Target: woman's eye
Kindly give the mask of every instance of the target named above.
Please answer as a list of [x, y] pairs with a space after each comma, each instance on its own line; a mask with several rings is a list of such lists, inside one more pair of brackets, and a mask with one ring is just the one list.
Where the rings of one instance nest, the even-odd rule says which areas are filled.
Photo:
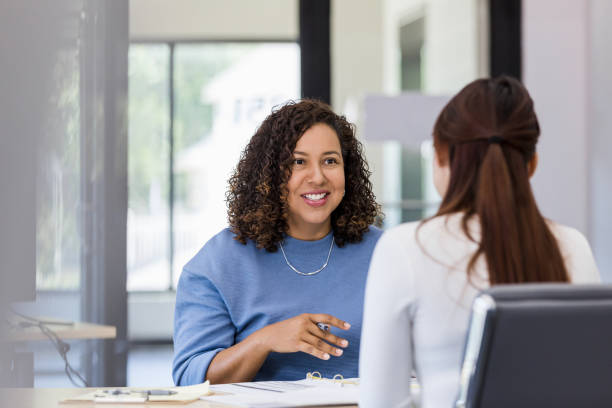
[[305, 163], [304, 159], [294, 159], [294, 164], [297, 165], [303, 165]]
[[329, 165], [330, 164], [336, 164], [338, 163], [337, 159], [333, 158], [326, 158], [324, 162]]

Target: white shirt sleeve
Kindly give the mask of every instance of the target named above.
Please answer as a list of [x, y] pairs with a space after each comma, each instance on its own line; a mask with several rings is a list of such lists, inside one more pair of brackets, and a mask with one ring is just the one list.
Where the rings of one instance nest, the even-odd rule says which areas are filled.
[[374, 251], [369, 270], [364, 303], [364, 314], [361, 341], [359, 370], [360, 378], [360, 408], [383, 407], [411, 407], [410, 381], [413, 370], [413, 350], [411, 328], [413, 309], [415, 305], [414, 282], [414, 274], [406, 248], [401, 244], [413, 238], [405, 236], [405, 229], [400, 226], [384, 233]]
[[571, 283], [585, 284], [588, 283], [600, 283], [601, 279], [600, 274], [589, 244], [585, 236], [577, 230], [573, 228], [557, 224], [554, 224], [553, 229], [568, 272], [570, 276]]

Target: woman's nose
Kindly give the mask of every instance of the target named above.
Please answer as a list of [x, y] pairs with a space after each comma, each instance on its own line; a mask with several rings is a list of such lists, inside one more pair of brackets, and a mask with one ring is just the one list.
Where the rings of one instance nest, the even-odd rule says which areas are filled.
[[315, 184], [320, 184], [324, 183], [326, 179], [322, 169], [320, 165], [316, 164], [318, 165], [313, 165], [311, 169], [310, 170], [309, 178], [308, 182]]

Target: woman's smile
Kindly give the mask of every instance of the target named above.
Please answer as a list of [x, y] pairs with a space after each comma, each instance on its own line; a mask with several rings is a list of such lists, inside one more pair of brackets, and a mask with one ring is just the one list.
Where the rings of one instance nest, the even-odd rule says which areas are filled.
[[319, 207], [325, 205], [327, 201], [329, 195], [329, 191], [316, 191], [302, 194], [302, 196], [307, 204], [313, 207]]

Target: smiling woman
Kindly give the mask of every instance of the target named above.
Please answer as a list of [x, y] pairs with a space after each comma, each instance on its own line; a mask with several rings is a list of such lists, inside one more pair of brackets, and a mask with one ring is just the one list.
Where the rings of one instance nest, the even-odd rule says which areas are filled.
[[288, 234], [293, 237], [305, 240], [321, 239], [331, 231], [331, 214], [339, 205], [345, 193], [345, 185], [344, 170], [340, 142], [334, 130], [326, 124], [317, 123], [307, 130], [297, 142], [294, 152], [294, 161], [291, 176], [287, 184], [288, 194], [287, 198], [288, 206]]
[[[260, 248], [275, 252], [290, 228], [289, 221], [291, 217], [290, 194], [292, 180], [298, 180], [302, 165], [311, 159], [299, 153], [315, 154], [304, 149], [320, 140], [308, 141], [312, 138], [322, 138], [322, 133], [327, 133], [327, 143], [340, 150], [344, 183], [344, 197], [330, 212], [330, 223], [336, 243], [341, 247], [346, 243], [359, 243], [380, 211], [371, 188], [369, 168], [363, 156], [361, 143], [355, 138], [353, 126], [343, 117], [335, 114], [327, 104], [313, 100], [304, 100], [298, 103], [290, 103], [275, 111], [266, 118], [248, 144], [231, 180], [227, 196], [229, 221], [236, 238], [244, 244], [250, 239]], [[326, 125], [332, 132], [321, 131]]]
[[260, 380], [292, 380], [304, 378], [307, 372], [317, 370], [327, 377], [339, 373], [346, 377], [356, 377], [357, 373], [363, 300], [367, 270], [373, 249], [382, 231], [371, 226], [378, 212], [361, 146], [354, 136], [353, 126], [323, 103], [311, 100], [287, 104], [268, 116], [247, 145], [229, 183], [228, 200], [230, 227], [213, 237], [185, 267], [178, 284], [175, 317], [173, 377], [178, 386], [199, 383], [207, 379], [214, 383]]

